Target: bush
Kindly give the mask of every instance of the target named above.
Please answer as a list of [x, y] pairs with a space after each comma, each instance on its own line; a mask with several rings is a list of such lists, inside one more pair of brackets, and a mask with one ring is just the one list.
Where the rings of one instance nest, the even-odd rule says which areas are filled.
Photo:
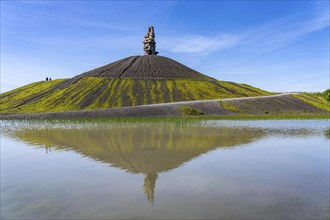
[[322, 93], [323, 98], [327, 101], [330, 101], [330, 89], [328, 89]]
[[192, 107], [188, 106], [181, 106], [180, 105], [179, 110], [181, 114], [181, 115], [186, 116], [190, 116], [201, 115], [205, 114], [203, 112]]

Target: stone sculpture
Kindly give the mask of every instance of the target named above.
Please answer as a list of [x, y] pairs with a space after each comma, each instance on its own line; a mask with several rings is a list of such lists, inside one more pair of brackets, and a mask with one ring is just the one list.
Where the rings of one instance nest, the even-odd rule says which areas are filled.
[[156, 55], [159, 53], [156, 50], [156, 46], [155, 37], [154, 28], [155, 27], [152, 26], [148, 27], [148, 31], [144, 38], [145, 38], [143, 42], [144, 43], [144, 47], [145, 55]]

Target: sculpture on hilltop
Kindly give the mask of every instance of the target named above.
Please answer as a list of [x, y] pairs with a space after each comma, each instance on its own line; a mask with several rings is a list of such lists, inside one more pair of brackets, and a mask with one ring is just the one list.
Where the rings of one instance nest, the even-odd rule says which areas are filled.
[[148, 27], [148, 31], [144, 38], [145, 38], [143, 42], [144, 43], [144, 47], [145, 55], [156, 55], [159, 53], [156, 50], [156, 46], [155, 37], [154, 28], [155, 27], [152, 26]]

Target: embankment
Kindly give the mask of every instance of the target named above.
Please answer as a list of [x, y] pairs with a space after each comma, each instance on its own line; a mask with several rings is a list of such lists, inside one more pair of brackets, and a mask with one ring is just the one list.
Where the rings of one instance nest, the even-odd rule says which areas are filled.
[[156, 104], [117, 108], [112, 108], [96, 110], [71, 111], [67, 112], [56, 112], [32, 114], [1, 114], [0, 119], [41, 119], [45, 118], [50, 119], [76, 118], [85, 117], [95, 118], [96, 117], [147, 117], [170, 116], [187, 116], [181, 110], [183, 106], [196, 110], [207, 116], [218, 116], [241, 115], [304, 115], [319, 114], [326, 115], [330, 112], [313, 106], [297, 98], [292, 96], [292, 94], [287, 93], [269, 96], [234, 98], [210, 100], [191, 101]]

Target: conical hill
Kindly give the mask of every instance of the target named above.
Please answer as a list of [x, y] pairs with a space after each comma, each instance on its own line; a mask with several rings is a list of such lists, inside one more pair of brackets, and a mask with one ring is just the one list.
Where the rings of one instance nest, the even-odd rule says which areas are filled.
[[95, 109], [110, 108], [172, 102], [237, 97], [266, 95], [270, 93], [245, 84], [220, 81], [202, 74], [178, 62], [166, 57], [153, 55], [146, 55], [144, 56], [131, 56], [81, 74], [69, 79], [63, 79], [48, 81], [42, 81], [30, 84], [8, 92], [0, 94], [0, 113], [26, 113], [49, 112]]

